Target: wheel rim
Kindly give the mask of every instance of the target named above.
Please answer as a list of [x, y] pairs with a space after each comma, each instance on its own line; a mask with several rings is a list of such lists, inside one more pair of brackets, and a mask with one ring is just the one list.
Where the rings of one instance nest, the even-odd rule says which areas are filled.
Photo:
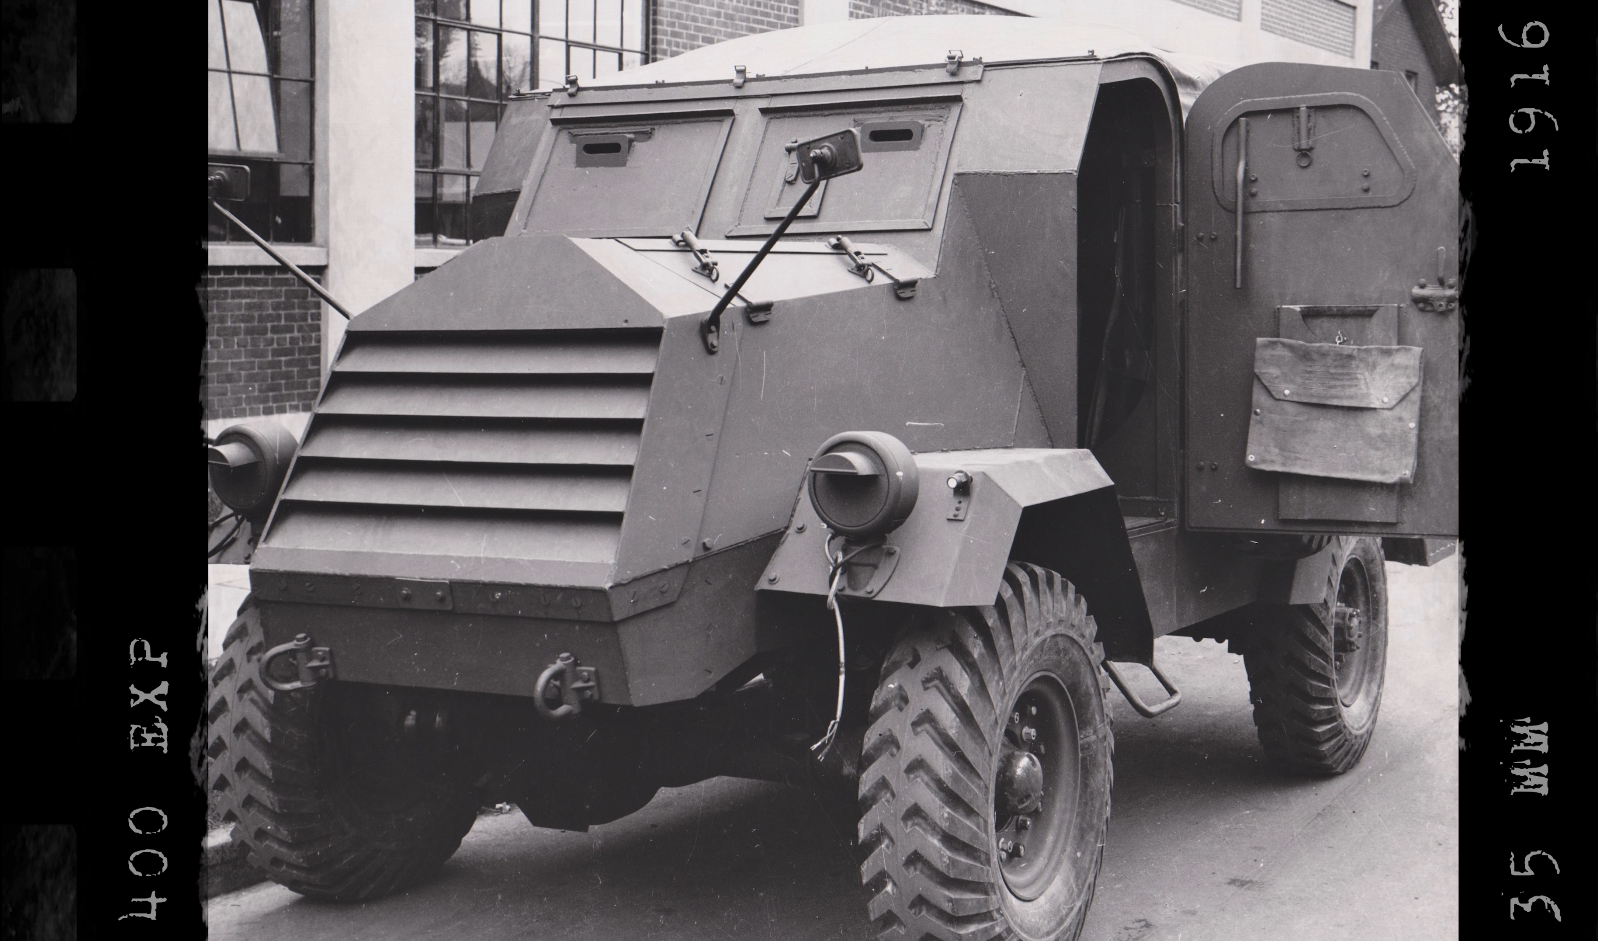
[[1350, 556], [1341, 572], [1333, 613], [1333, 672], [1339, 700], [1345, 709], [1353, 709], [1368, 699], [1380, 668], [1376, 661], [1381, 652], [1376, 638], [1371, 633], [1371, 618], [1373, 614], [1372, 593], [1369, 575], [1360, 559]]
[[1075, 709], [1063, 684], [1051, 674], [1037, 674], [1028, 681], [1010, 708], [997, 768], [993, 814], [997, 855], [1006, 888], [1020, 901], [1034, 901], [1052, 884], [1074, 827], [1081, 779], [1080, 757]]

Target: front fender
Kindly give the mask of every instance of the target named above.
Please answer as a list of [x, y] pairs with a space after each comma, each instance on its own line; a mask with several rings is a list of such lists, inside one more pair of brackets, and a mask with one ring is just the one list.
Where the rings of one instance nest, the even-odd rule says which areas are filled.
[[[904, 524], [886, 537], [886, 545], [898, 554], [891, 577], [869, 596], [874, 600], [935, 607], [981, 606], [994, 603], [1007, 560], [1015, 558], [1056, 570], [1074, 583], [1088, 601], [1112, 657], [1144, 661], [1152, 652], [1152, 628], [1111, 480], [1088, 450], [1040, 449], [991, 449], [916, 454], [921, 488], [915, 508]], [[756, 586], [758, 590], [817, 595], [829, 593], [830, 564], [826, 544], [831, 537], [834, 556], [842, 543], [820, 520], [801, 485], [795, 509], [781, 541]], [[955, 513], [957, 497], [946, 484], [949, 476], [962, 469], [972, 477], [964, 513]], [[850, 596], [862, 597], [858, 584]]]

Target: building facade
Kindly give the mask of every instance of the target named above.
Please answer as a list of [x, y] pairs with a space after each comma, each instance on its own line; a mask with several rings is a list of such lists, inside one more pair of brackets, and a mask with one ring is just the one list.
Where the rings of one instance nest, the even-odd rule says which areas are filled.
[[[356, 0], [208, 0], [208, 158], [250, 167], [251, 195], [230, 209], [357, 314], [447, 260], [469, 243], [471, 196], [509, 93], [558, 85], [568, 73], [593, 78], [740, 36], [822, 22], [896, 15], [966, 14], [1072, 16], [1114, 22], [1164, 48], [1195, 52], [1235, 63], [1283, 60], [1402, 70], [1425, 102], [1433, 102], [1436, 86], [1458, 81], [1458, 63], [1432, 0], [691, 0], [571, 0], [564, 4], [518, 0], [418, 0], [412, 5]], [[274, 420], [300, 433], [343, 330], [343, 318], [280, 267], [219, 213], [208, 209], [205, 270], [198, 289], [207, 324], [202, 363], [202, 422], [210, 436], [236, 421]]]

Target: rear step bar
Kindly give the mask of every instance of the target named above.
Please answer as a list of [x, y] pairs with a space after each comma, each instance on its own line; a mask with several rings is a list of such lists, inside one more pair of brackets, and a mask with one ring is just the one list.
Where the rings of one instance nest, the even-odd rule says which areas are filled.
[[1107, 659], [1103, 662], [1103, 666], [1112, 681], [1136, 711], [1145, 718], [1153, 718], [1174, 708], [1181, 702], [1182, 694], [1174, 685], [1157, 667], [1151, 659], [1146, 666], [1161, 684], [1170, 698], [1151, 706], [1144, 703], [1128, 685], [1124, 677], [1114, 663]]

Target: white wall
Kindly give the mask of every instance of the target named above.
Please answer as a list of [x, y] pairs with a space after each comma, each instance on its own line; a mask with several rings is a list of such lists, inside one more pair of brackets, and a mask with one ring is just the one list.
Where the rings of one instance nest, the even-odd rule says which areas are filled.
[[[327, 0], [326, 69], [321, 74], [327, 97], [323, 112], [327, 153], [325, 177], [328, 183], [326, 288], [354, 313], [366, 309], [414, 280], [414, 6], [389, 0]], [[325, 375], [343, 332], [344, 319], [324, 304], [322, 369]]]
[[840, 22], [848, 20], [848, 0], [801, 0], [800, 17], [800, 25], [805, 26], [833, 22]]

